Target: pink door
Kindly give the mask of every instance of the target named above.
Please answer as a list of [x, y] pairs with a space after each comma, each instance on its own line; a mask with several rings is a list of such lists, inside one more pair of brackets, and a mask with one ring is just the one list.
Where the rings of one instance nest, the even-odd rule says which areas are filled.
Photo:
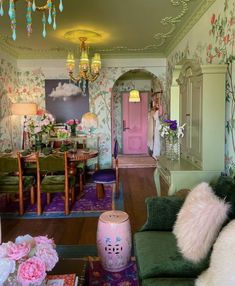
[[123, 95], [123, 154], [147, 154], [147, 128], [148, 96], [148, 92], [140, 92], [140, 98], [141, 98], [140, 102], [134, 103], [128, 101], [129, 96], [129, 92], [125, 92]]

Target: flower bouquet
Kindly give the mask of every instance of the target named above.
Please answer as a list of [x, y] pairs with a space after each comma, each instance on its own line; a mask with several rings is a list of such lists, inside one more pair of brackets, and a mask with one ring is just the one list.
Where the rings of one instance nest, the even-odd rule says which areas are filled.
[[80, 121], [77, 119], [71, 119], [67, 121], [66, 120], [66, 124], [70, 126], [70, 130], [71, 136], [76, 136], [76, 129], [78, 124], [80, 124]]
[[179, 159], [180, 153], [180, 149], [179, 138], [183, 137], [184, 135], [183, 131], [184, 131], [185, 124], [181, 125], [183, 126], [178, 126], [177, 121], [178, 120], [171, 120], [167, 119], [163, 121], [163, 122], [160, 126], [160, 131], [159, 129], [160, 135], [161, 137], [165, 138], [166, 148], [166, 157], [172, 160], [176, 160]]
[[34, 286], [45, 285], [46, 272], [52, 270], [58, 261], [58, 256], [55, 247], [54, 241], [46, 236], [39, 236], [33, 237], [27, 234], [23, 236], [18, 236], [15, 241], [16, 242], [9, 241], [0, 245], [0, 285], [3, 286]]
[[69, 137], [70, 133], [68, 130], [61, 128], [57, 130], [57, 138], [62, 139], [67, 139]]
[[36, 116], [36, 118], [31, 118], [27, 120], [26, 125], [27, 130], [31, 135], [44, 134], [49, 134], [49, 132], [53, 129], [55, 120], [53, 116], [52, 115], [48, 113], [45, 113], [41, 116]]

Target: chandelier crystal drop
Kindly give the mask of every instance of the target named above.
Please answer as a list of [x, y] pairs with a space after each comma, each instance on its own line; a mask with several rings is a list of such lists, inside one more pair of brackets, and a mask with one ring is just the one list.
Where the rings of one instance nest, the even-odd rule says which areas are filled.
[[[42, 12], [42, 27], [43, 25], [42, 35], [45, 39], [46, 35], [46, 23], [47, 21], [50, 26], [52, 24], [54, 31], [56, 28], [56, 6], [55, 4], [56, 0], [47, 0], [45, 5], [39, 6], [37, 6], [36, 1], [37, 0], [24, 0], [26, 3], [26, 28], [28, 36], [30, 36], [32, 32], [32, 12], [38, 11]], [[12, 38], [15, 42], [16, 38], [16, 28], [17, 24], [16, 19], [16, 2], [21, 0], [7, 0], [9, 1], [9, 5], [8, 14], [11, 22]], [[4, 16], [3, 4], [4, 0], [0, 0], [0, 16]], [[63, 4], [62, 0], [59, 0], [59, 11], [62, 12], [63, 10]], [[48, 14], [47, 16], [46, 18], [46, 14]]]
[[91, 60], [91, 65], [90, 63], [88, 53], [88, 47], [86, 43], [87, 38], [85, 37], [81, 37], [79, 38], [80, 42], [80, 51], [79, 70], [78, 75], [76, 78], [74, 75], [75, 63], [74, 54], [71, 52], [68, 53], [66, 65], [68, 70], [70, 80], [71, 80], [76, 83], [79, 87], [81, 87], [84, 93], [86, 88], [89, 81], [93, 82], [97, 79], [100, 73], [101, 65], [101, 59], [100, 54], [96, 53], [94, 55]]

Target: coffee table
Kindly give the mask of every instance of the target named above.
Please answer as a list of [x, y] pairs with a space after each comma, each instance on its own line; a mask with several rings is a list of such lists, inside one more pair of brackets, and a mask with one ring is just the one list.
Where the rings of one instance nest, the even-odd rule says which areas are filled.
[[87, 273], [88, 259], [84, 258], [60, 258], [59, 261], [53, 269], [53, 270], [48, 273], [48, 274], [52, 275], [65, 274], [73, 274], [75, 273], [78, 278], [78, 286], [79, 286], [87, 285]]

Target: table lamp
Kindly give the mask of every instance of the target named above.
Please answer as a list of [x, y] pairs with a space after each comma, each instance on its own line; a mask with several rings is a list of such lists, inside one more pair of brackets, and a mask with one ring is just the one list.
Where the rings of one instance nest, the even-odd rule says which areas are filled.
[[15, 115], [22, 115], [24, 116], [23, 129], [22, 145], [22, 149], [26, 148], [25, 147], [25, 143], [27, 135], [25, 128], [26, 121], [27, 117], [27, 115], [36, 115], [37, 113], [37, 104], [35, 103], [25, 103], [21, 102], [23, 103], [13, 103], [11, 107], [12, 114]]
[[86, 130], [90, 133], [91, 133], [97, 128], [98, 124], [98, 120], [96, 114], [90, 112], [86, 112], [88, 113], [83, 114], [81, 121], [83, 128]]

